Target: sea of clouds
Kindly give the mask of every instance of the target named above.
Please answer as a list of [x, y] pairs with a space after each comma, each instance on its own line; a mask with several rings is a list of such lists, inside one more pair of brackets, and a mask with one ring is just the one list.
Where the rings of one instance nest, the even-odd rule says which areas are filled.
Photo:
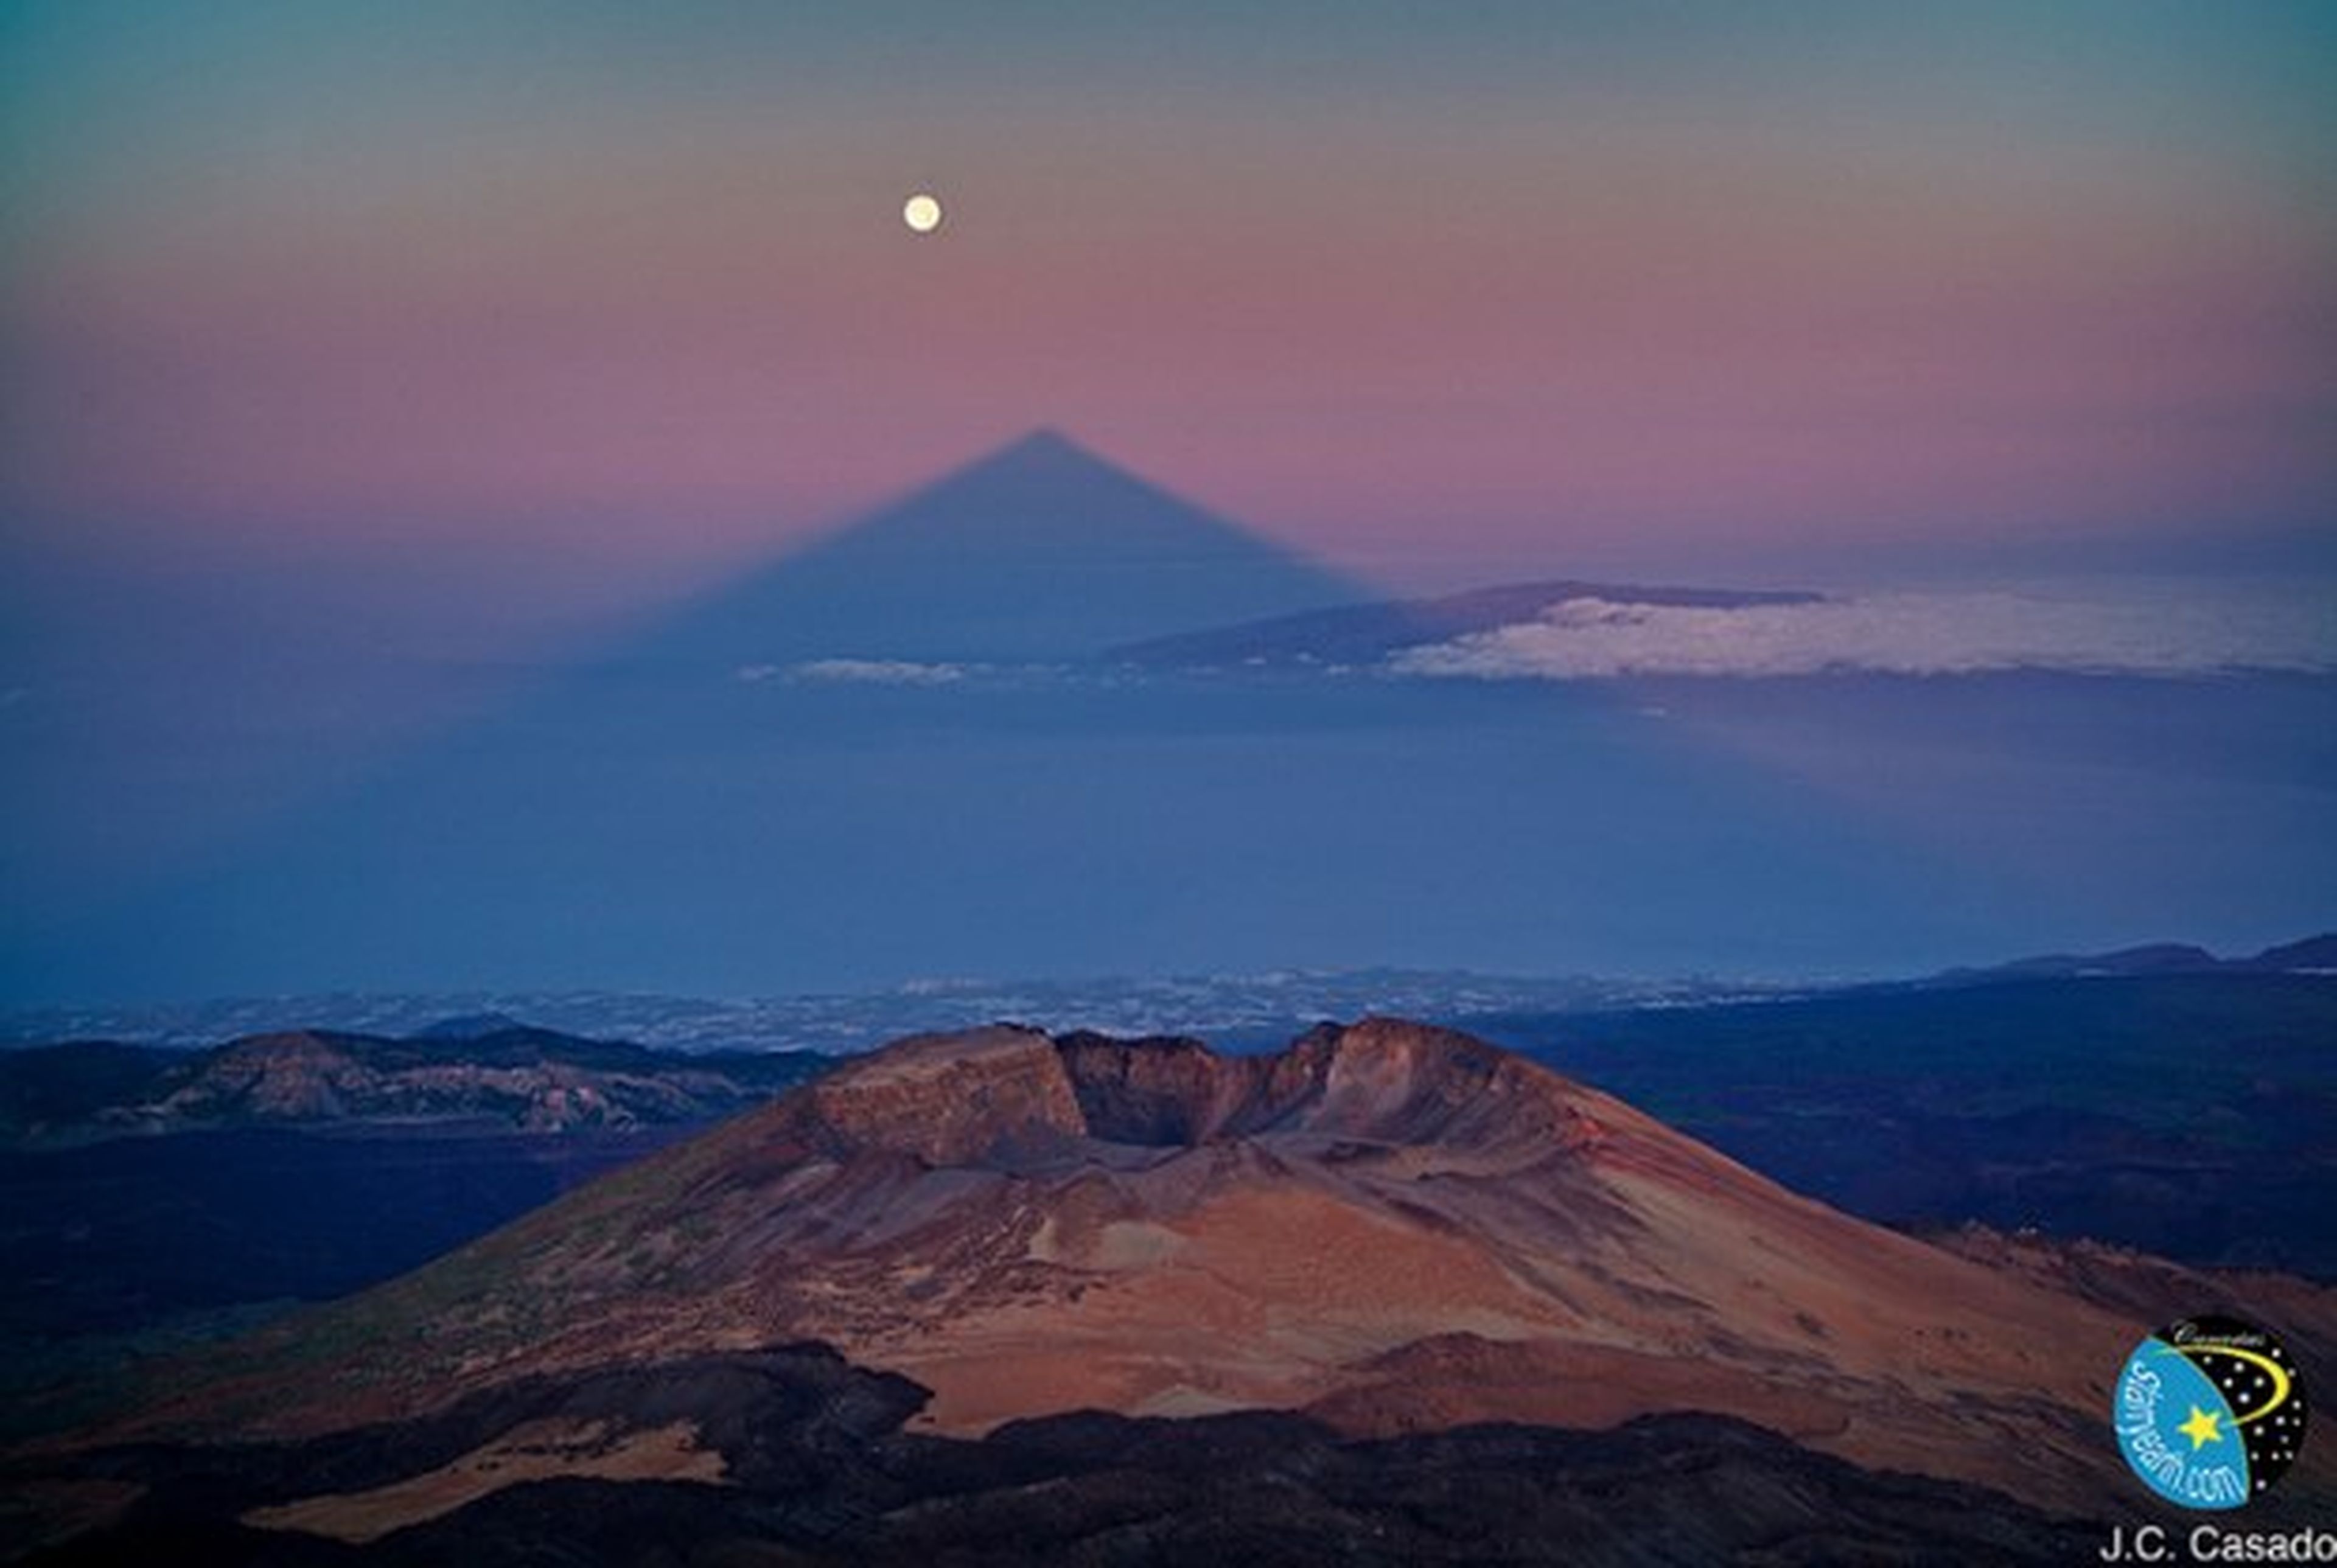
[[1551, 604], [1533, 619], [1393, 653], [1387, 667], [1399, 675], [1450, 678], [1579, 680], [1639, 676], [1772, 677], [1852, 672], [1942, 677], [2025, 670], [2159, 677], [2198, 677], [2251, 672], [2337, 673], [2337, 599], [2324, 584], [2259, 586], [2152, 584], [2078, 592], [2019, 589], [1878, 592], [1835, 596], [1810, 603], [1691, 609], [1578, 597]]
[[971, 667], [963, 664], [848, 657], [828, 657], [786, 666], [761, 664], [742, 667], [735, 672], [737, 679], [752, 685], [771, 679], [827, 684], [926, 687], [951, 685], [966, 677]]

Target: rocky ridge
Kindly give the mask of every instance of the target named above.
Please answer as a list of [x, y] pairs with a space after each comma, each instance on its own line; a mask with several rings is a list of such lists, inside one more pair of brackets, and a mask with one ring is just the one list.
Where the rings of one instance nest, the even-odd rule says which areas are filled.
[[457, 1037], [416, 1037], [401, 1039], [318, 1030], [281, 1031], [247, 1037], [208, 1050], [177, 1051], [89, 1042], [0, 1053], [0, 1135], [27, 1144], [235, 1126], [312, 1126], [376, 1121], [408, 1123], [477, 1121], [542, 1133], [584, 1127], [617, 1128], [709, 1120], [743, 1109], [826, 1068], [827, 1058], [797, 1052], [722, 1052], [692, 1056], [517, 1026]]
[[1744, 1418], [1852, 1461], [2005, 1488], [2071, 1509], [2125, 1494], [2098, 1414], [2137, 1324], [2038, 1275], [1957, 1256], [1805, 1201], [1602, 1094], [1467, 1037], [1391, 1019], [1315, 1030], [1276, 1057], [1223, 1057], [1189, 1040], [1115, 1041], [1004, 1027], [906, 1040], [561, 1201], [401, 1281], [267, 1332], [149, 1401], [127, 1431], [318, 1435], [359, 1421], [414, 1417], [504, 1382], [814, 1339], [933, 1390], [915, 1429], [974, 1436], [1015, 1420], [1092, 1407], [1147, 1417], [1263, 1408], [1305, 1410], [1354, 1437], [1444, 1428], [1487, 1419], [1599, 1426], [1672, 1410]]

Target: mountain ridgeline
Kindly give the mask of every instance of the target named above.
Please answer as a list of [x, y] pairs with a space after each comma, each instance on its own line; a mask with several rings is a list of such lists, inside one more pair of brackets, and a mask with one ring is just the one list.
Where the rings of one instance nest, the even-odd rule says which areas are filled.
[[[1801, 1198], [1613, 1098], [1469, 1036], [1397, 1019], [1317, 1027], [1276, 1054], [1232, 1057], [1178, 1037], [1129, 1040], [1008, 1026], [904, 1039], [580, 1190], [404, 1278], [149, 1374], [112, 1414], [14, 1463], [64, 1563], [131, 1562], [161, 1540], [200, 1541], [219, 1562], [421, 1562], [456, 1541], [480, 1562], [523, 1562], [555, 1541], [582, 1562], [626, 1563], [654, 1540], [816, 1563], [911, 1561], [945, 1547], [975, 1563], [1054, 1545], [1083, 1562], [1135, 1563], [1215, 1549], [1276, 1563], [1719, 1560], [1791, 1538], [1800, 1556], [2051, 1562], [2135, 1498], [2103, 1424], [2109, 1383], [2146, 1315], [2222, 1289], [2183, 1270], [1971, 1233], [1936, 1248]], [[2307, 1356], [2337, 1347], [2337, 1304], [2299, 1281], [2259, 1281], [2247, 1296]], [[2259, 1517], [2275, 1522], [2337, 1497], [2337, 1468], [2313, 1453]]]
[[30, 1146], [124, 1135], [271, 1125], [311, 1127], [390, 1122], [416, 1131], [433, 1124], [477, 1123], [533, 1132], [659, 1125], [706, 1121], [742, 1109], [825, 1069], [828, 1059], [805, 1051], [730, 1051], [689, 1054], [579, 1037], [497, 1020], [482, 1028], [439, 1029], [398, 1039], [318, 1029], [269, 1032], [194, 1051], [90, 1041], [0, 1052], [0, 1138]]
[[2088, 1425], [2134, 1326], [2082, 1299], [1881, 1230], [1793, 1194], [1614, 1099], [1470, 1037], [1405, 1022], [1318, 1028], [1277, 1055], [1227, 1058], [1188, 1040], [1124, 1041], [1008, 1027], [904, 1040], [575, 1193], [400, 1281], [260, 1335], [175, 1395], [158, 1390], [132, 1429], [302, 1436], [367, 1419], [414, 1419], [489, 1386], [749, 1347], [816, 1339], [932, 1390], [919, 1428], [974, 1436], [1010, 1421], [1087, 1407], [1169, 1417], [1248, 1407], [1296, 1408], [1359, 1437], [1499, 1418], [1593, 1426], [1685, 1408], [1748, 1418], [1837, 1456], [2084, 1506], [2105, 1495], [2106, 1458]]
[[1811, 592], [1630, 586], [1561, 579], [1500, 586], [1440, 597], [1346, 605], [1126, 643], [1110, 649], [1111, 657], [1139, 666], [1178, 667], [1325, 666], [1369, 668], [1402, 650], [1530, 622], [1549, 609], [1570, 600], [1596, 600], [1605, 604], [1695, 609], [1728, 609], [1820, 603], [1824, 597]]
[[[2018, 963], [1924, 981], [1742, 998], [1684, 989], [1669, 1005], [1625, 1006], [1593, 985], [1560, 1008], [1541, 990], [1462, 976], [1295, 977], [1261, 993], [1240, 982], [977, 988], [731, 1008], [669, 998], [369, 998], [274, 1004], [279, 1017], [346, 1020], [343, 1028], [264, 1029], [266, 1005], [73, 1022], [139, 1037], [230, 1036], [225, 1046], [161, 1049], [102, 1041], [0, 1052], [0, 1330], [26, 1380], [57, 1350], [100, 1354], [89, 1336], [197, 1326], [189, 1316], [339, 1296], [416, 1266], [581, 1183], [851, 1059], [807, 1051], [650, 1048], [515, 1025], [534, 1013], [694, 1041], [896, 1038], [921, 1017], [958, 1028], [1008, 1016], [1075, 1031], [1083, 1019], [1122, 1018], [1121, 1032], [1204, 1030], [1246, 1052], [1290, 1039], [1311, 1018], [1396, 1007], [1462, 1026], [1617, 1096], [1790, 1188], [1893, 1229], [1950, 1237], [1972, 1222], [2060, 1247], [2088, 1241], [2202, 1268], [2269, 1270], [2326, 1279], [2337, 1221], [2337, 1066], [2329, 1057], [2337, 999], [2318, 939], [2225, 960], [2176, 946]], [[1136, 1145], [1178, 1132], [1222, 1140], [1280, 1101], [1264, 1089], [1250, 1111], [1204, 1115], [1155, 1096], [1149, 1133], [1122, 1112], [1096, 1126]], [[1177, 1068], [1234, 1084], [1256, 1067]]]

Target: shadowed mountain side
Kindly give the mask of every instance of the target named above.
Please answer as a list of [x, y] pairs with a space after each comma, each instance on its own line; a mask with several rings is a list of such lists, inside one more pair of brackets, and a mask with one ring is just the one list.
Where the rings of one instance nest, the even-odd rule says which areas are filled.
[[2337, 977], [2264, 969], [2259, 958], [2191, 971], [2001, 978], [2001, 973], [1719, 1006], [1472, 1017], [1465, 1027], [1612, 1091], [1788, 1185], [1893, 1227], [1927, 1228], [1971, 1221], [2116, 1242], [2200, 1265], [2270, 1267], [2328, 1278], [2337, 1259]]
[[2003, 1272], [2018, 1274], [2143, 1323], [2161, 1325], [2215, 1312], [2274, 1327], [2302, 1366], [2315, 1368], [2337, 1367], [2337, 1288], [2283, 1273], [2233, 1269], [2199, 1270], [2134, 1250], [2088, 1240], [2061, 1240], [2031, 1232], [2009, 1233], [1969, 1223], [1927, 1235], [1932, 1244]]
[[1084, 1413], [1013, 1424], [974, 1443], [903, 1432], [924, 1391], [807, 1346], [517, 1383], [472, 1398], [441, 1416], [296, 1445], [103, 1453], [51, 1466], [44, 1476], [52, 1529], [131, 1486], [147, 1487], [120, 1524], [39, 1560], [48, 1568], [193, 1560], [225, 1564], [501, 1564], [783, 1562], [800, 1565], [1238, 1563], [1260, 1564], [1600, 1563], [1719, 1562], [2058, 1563], [2098, 1545], [2093, 1527], [2053, 1521], [2013, 1497], [1921, 1479], [1864, 1472], [1745, 1425], [1708, 1417], [1650, 1417], [1600, 1434], [1503, 1425], [1361, 1441], [1305, 1418], [1263, 1412], [1168, 1421]]
[[1190, 1041], [1122, 1042], [1005, 1027], [907, 1040], [540, 1212], [403, 1281], [267, 1332], [154, 1393], [130, 1431], [296, 1436], [436, 1411], [469, 1393], [520, 1379], [815, 1338], [935, 1391], [923, 1424], [956, 1434], [1080, 1407], [1174, 1416], [1257, 1407], [1309, 1409], [1351, 1434], [1396, 1433], [1489, 1418], [1603, 1426], [1655, 1411], [1699, 1409], [1745, 1417], [1855, 1462], [1999, 1486], [2064, 1508], [2113, 1506], [2122, 1473], [2099, 1426], [2108, 1384], [2137, 1328], [2047, 1283], [1946, 1253], [1803, 1200], [1607, 1096], [1469, 1037], [1400, 1022], [1319, 1028], [1277, 1057], [1219, 1057]]

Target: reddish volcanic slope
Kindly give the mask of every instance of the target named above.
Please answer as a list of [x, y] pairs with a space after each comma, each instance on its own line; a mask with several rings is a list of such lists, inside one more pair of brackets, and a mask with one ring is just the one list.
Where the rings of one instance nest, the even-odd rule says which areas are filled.
[[814, 1339], [934, 1389], [928, 1425], [970, 1434], [1014, 1417], [1088, 1407], [1167, 1415], [1257, 1406], [1306, 1409], [1358, 1434], [1501, 1418], [1601, 1427], [1645, 1411], [1698, 1409], [1744, 1417], [1857, 1462], [1991, 1484], [2038, 1502], [2085, 1503], [2114, 1485], [2107, 1384], [2142, 1326], [2034, 1277], [1931, 1248], [1798, 1197], [1609, 1097], [1467, 1037], [1399, 1021], [1316, 1029], [1277, 1057], [1224, 1057], [1186, 1040], [1127, 1042], [1005, 1027], [905, 1040], [576, 1194], [392, 1285], [297, 1320], [250, 1345], [232, 1372], [154, 1414], [184, 1424], [197, 1412], [283, 1434], [419, 1412], [512, 1377]]

